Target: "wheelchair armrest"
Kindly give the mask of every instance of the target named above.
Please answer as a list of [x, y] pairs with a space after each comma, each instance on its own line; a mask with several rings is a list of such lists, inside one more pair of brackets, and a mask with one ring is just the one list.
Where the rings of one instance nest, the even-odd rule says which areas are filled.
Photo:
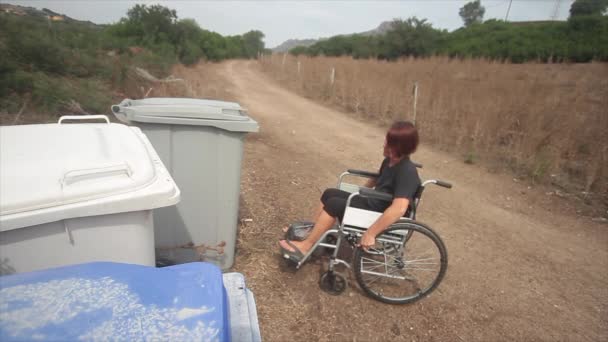
[[359, 194], [364, 197], [372, 198], [386, 201], [390, 201], [389, 202], [393, 200], [393, 196], [387, 193], [368, 188], [360, 188], [359, 190]]
[[366, 171], [359, 170], [353, 169], [349, 169], [346, 171], [350, 174], [356, 175], [369, 178], [375, 178], [379, 177], [379, 173]]

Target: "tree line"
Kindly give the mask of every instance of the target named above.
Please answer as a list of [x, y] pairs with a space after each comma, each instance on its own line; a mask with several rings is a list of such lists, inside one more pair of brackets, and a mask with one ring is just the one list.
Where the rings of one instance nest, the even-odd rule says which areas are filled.
[[486, 58], [509, 61], [517, 63], [533, 60], [545, 62], [550, 61], [587, 62], [593, 60], [608, 61], [608, 17], [606, 11], [608, 0], [576, 0], [570, 10], [570, 18], [566, 21], [522, 22], [508, 22], [500, 20], [482, 21], [485, 10], [479, 0], [465, 4], [459, 11], [465, 26], [452, 32], [435, 28], [424, 19], [410, 18], [406, 20], [398, 19], [394, 20], [389, 31], [381, 35], [369, 36], [359, 34], [336, 36], [319, 42], [309, 47], [296, 47], [290, 50], [290, 54], [297, 55], [353, 56], [355, 58], [374, 58], [392, 60], [405, 56], [423, 57], [434, 55], [445, 55], [458, 58]]
[[183, 64], [193, 64], [201, 58], [214, 61], [232, 58], [255, 58], [264, 50], [263, 33], [254, 29], [242, 35], [230, 36], [225, 37], [217, 33], [203, 29], [193, 19], [178, 19], [176, 11], [159, 5], [138, 5], [129, 10], [126, 17], [121, 19], [118, 23], [108, 26], [105, 30], [106, 41], [110, 48], [118, 46], [123, 48], [135, 45], [144, 47], [163, 55], [175, 56]]
[[175, 10], [158, 5], [137, 5], [131, 8], [119, 22], [111, 25], [96, 25], [69, 19], [53, 22], [38, 11], [33, 15], [15, 15], [8, 13], [0, 13], [0, 71], [45, 72], [45, 73], [80, 77], [103, 74], [108, 60], [99, 56], [112, 51], [117, 55], [140, 53], [155, 63], [171, 65], [177, 62], [192, 64], [201, 59], [216, 61], [231, 58], [256, 58], [258, 54], [264, 50], [263, 33], [259, 31], [250, 31], [242, 35], [225, 36], [203, 29], [193, 19], [178, 19]]

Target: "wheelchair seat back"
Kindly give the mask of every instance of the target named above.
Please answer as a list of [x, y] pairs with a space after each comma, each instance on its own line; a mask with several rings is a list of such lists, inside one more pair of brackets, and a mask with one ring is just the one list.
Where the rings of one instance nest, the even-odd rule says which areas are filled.
[[[402, 219], [410, 218], [408, 219], [415, 219], [416, 210], [421, 197], [424, 190], [424, 186], [419, 186], [416, 191], [414, 197], [414, 202], [410, 202], [405, 214]], [[367, 212], [375, 214], [368, 217], [364, 218], [362, 214], [357, 214], [357, 212], [353, 212], [357, 220], [360, 219], [364, 219], [364, 226], [369, 227], [382, 214], [376, 212], [357, 209], [358, 210], [363, 212]], [[349, 183], [341, 182], [338, 189], [352, 193], [358, 192], [361, 186]], [[349, 209], [355, 209], [350, 207], [346, 209], [344, 216], [344, 221], [349, 216], [348, 213]], [[371, 216], [375, 216], [372, 222], [368, 224], [366, 223], [373, 217]]]
[[351, 207], [347, 207], [344, 214], [343, 219], [343, 224], [346, 226], [350, 226], [363, 228], [368, 229], [383, 213], [368, 210]]
[[[350, 232], [358, 233], [362, 233], [366, 231], [383, 213], [367, 210], [351, 207], [347, 207], [344, 215], [343, 220], [344, 230]], [[403, 236], [407, 234], [407, 229], [402, 231], [396, 231], [395, 234], [398, 235]], [[403, 217], [399, 220], [411, 220], [407, 217]]]

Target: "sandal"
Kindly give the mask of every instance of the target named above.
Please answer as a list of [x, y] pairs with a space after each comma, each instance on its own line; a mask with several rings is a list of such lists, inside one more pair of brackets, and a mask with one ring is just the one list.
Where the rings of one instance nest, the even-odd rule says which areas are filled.
[[290, 224], [287, 228], [287, 230], [283, 229], [283, 231], [285, 234], [285, 240], [296, 241], [302, 241], [306, 239], [312, 230], [314, 226], [314, 222], [308, 221], [297, 221]]
[[288, 250], [281, 246], [280, 246], [282, 253], [283, 257], [296, 263], [298, 263], [303, 259], [305, 255], [293, 244], [288, 240], [284, 240], [290, 247], [294, 249], [294, 251], [292, 251]]

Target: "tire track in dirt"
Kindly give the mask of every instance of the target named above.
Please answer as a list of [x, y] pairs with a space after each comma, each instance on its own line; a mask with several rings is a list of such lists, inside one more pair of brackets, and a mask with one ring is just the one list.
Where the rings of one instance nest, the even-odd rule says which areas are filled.
[[282, 88], [259, 71], [255, 62], [236, 61], [224, 63], [224, 73], [232, 84], [232, 91], [260, 124], [260, 133], [249, 135], [246, 141], [242, 177], [243, 217], [254, 219], [241, 226], [235, 270], [244, 273], [256, 297], [263, 338], [267, 341], [320, 341], [423, 340], [435, 341], [474, 340], [605, 340], [608, 335], [608, 227], [574, 215], [568, 206], [554, 206], [540, 189], [530, 189], [507, 176], [492, 174], [476, 166], [466, 165], [460, 160], [423, 145], [412, 159], [424, 163], [423, 178], [440, 178], [453, 182], [455, 186], [449, 191], [439, 188], [428, 189], [418, 217], [439, 233], [447, 245], [449, 257], [448, 275], [436, 291], [420, 302], [404, 306], [391, 306], [368, 299], [357, 287], [352, 276], [349, 290], [337, 297], [328, 296], [317, 287], [318, 277], [325, 270], [318, 260], [294, 272], [283, 266], [276, 243], [281, 236], [279, 228], [293, 220], [307, 218], [323, 189], [334, 185], [339, 174], [347, 168], [376, 169], [380, 163], [384, 130], [303, 98]]

